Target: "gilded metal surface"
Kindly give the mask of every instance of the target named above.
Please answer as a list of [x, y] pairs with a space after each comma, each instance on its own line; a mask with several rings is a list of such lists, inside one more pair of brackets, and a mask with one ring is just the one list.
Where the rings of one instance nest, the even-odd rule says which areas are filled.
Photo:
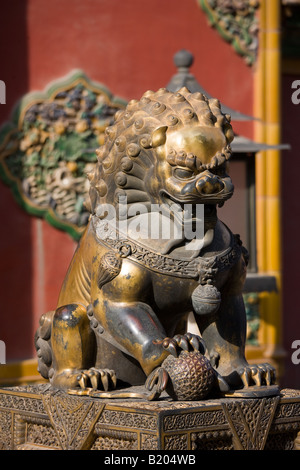
[[[71, 263], [62, 288], [56, 310], [43, 316], [36, 337], [40, 373], [56, 387], [70, 390], [74, 393], [87, 389], [106, 393], [123, 385], [146, 385], [150, 399], [156, 399], [162, 391], [184, 381], [183, 377], [174, 379], [164, 366], [165, 359], [171, 354], [179, 366], [181, 350], [194, 355], [194, 382], [201, 384], [203, 356], [214, 370], [215, 380], [212, 388], [207, 388], [208, 395], [247, 387], [249, 395], [253, 386], [270, 386], [274, 381], [274, 370], [269, 364], [249, 365], [245, 359], [246, 317], [242, 294], [248, 256], [240, 240], [217, 218], [217, 208], [233, 195], [233, 185], [225, 167], [231, 155], [230, 143], [234, 137], [229, 116], [222, 114], [218, 100], [208, 99], [200, 93], [191, 93], [185, 87], [176, 94], [160, 88], [157, 92], [146, 92], [140, 101], [132, 100], [124, 111], [117, 111], [114, 124], [106, 129], [106, 140], [98, 152], [98, 164], [88, 176], [90, 183], [90, 221]], [[186, 318], [193, 312], [202, 338], [186, 330]], [[191, 385], [191, 396], [185, 395], [185, 399], [196, 399]], [[158, 226], [163, 230], [157, 237], [154, 233]], [[203, 214], [197, 210], [204, 205]], [[169, 232], [165, 232], [167, 220]]]

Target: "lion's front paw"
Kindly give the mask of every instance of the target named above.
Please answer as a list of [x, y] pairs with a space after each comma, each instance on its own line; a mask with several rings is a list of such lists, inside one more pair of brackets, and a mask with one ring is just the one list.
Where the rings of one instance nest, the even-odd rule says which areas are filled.
[[172, 338], [165, 338], [162, 343], [163, 348], [175, 357], [178, 357], [179, 353], [183, 350], [188, 352], [193, 351], [200, 351], [203, 355], [205, 352], [205, 348], [203, 340], [199, 336], [189, 333], [182, 335], [177, 335]]
[[237, 370], [238, 373], [243, 383], [244, 388], [248, 388], [252, 384], [256, 384], [254, 385], [259, 386], [270, 385], [275, 384], [276, 378], [276, 372], [274, 367], [267, 363], [262, 363], [264, 364], [248, 365], [244, 366]]
[[111, 390], [116, 388], [117, 380], [115, 372], [113, 370], [105, 369], [89, 368], [91, 369], [83, 370], [78, 374], [77, 379], [78, 385], [83, 389], [90, 387], [94, 390], [102, 390], [106, 391]]

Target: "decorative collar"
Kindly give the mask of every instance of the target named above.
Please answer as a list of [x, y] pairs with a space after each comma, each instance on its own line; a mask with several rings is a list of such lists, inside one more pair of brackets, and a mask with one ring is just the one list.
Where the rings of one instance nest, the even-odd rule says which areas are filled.
[[227, 249], [216, 255], [208, 257], [204, 257], [198, 256], [197, 258], [187, 259], [176, 257], [155, 252], [138, 242], [127, 237], [123, 237], [105, 221], [96, 218], [92, 218], [93, 226], [99, 243], [117, 252], [121, 258], [127, 258], [155, 272], [178, 277], [194, 279], [204, 283], [208, 271], [216, 273], [231, 268], [241, 256], [241, 245], [237, 237], [233, 236], [230, 245]]

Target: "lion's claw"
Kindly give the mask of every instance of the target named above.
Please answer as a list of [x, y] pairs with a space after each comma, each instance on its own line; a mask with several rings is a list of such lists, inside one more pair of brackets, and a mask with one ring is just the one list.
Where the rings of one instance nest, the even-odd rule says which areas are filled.
[[102, 390], [107, 391], [111, 389], [116, 389], [117, 379], [114, 370], [104, 369], [91, 368], [86, 370], [81, 371], [77, 377], [77, 381], [81, 389], [85, 389], [91, 385], [92, 390]]
[[189, 351], [189, 345], [187, 337], [186, 337], [183, 335], [176, 335], [173, 339], [182, 350]]
[[268, 386], [274, 384], [276, 379], [276, 372], [273, 366], [267, 363], [263, 363], [265, 364], [249, 365], [245, 366], [241, 368], [237, 371], [243, 383], [244, 388], [248, 388], [253, 382], [257, 386], [261, 386], [266, 385]]
[[[203, 342], [199, 336], [190, 333], [186, 333], [185, 335], [187, 338], [189, 342], [189, 343], [193, 348], [195, 350], [205, 353], [205, 349], [206, 349]], [[204, 349], [203, 350], [203, 351], [200, 350]]]
[[145, 388], [151, 391], [155, 388], [155, 397], [159, 397], [160, 394], [166, 389], [169, 377], [168, 373], [167, 372], [164, 368], [160, 367], [158, 367], [151, 372], [147, 379], [145, 383]]
[[202, 352], [204, 354], [206, 349], [204, 345], [203, 340], [199, 336], [189, 333], [182, 335], [177, 335], [172, 338], [165, 338], [162, 344], [163, 348], [175, 357], [178, 357], [180, 350], [189, 351], [193, 350]]
[[179, 356], [178, 355], [177, 348], [177, 344], [173, 339], [169, 338], [165, 338], [165, 339], [162, 344], [163, 348], [175, 357]]

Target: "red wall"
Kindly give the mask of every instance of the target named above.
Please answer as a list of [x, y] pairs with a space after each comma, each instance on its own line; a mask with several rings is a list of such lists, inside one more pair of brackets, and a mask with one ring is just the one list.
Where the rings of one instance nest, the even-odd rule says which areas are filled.
[[[112, 93], [126, 99], [139, 98], [148, 89], [154, 90], [166, 85], [175, 71], [173, 56], [177, 51], [184, 48], [190, 50], [196, 58], [191, 71], [207, 91], [229, 106], [247, 114], [252, 114], [252, 71], [227, 43], [222, 40], [216, 31], [209, 27], [205, 16], [195, 0], [42, 0], [10, 0], [1, 6], [0, 49], [0, 79], [5, 81], [7, 89], [7, 105], [0, 105], [0, 124], [9, 118], [12, 107], [21, 96], [29, 91], [44, 89], [51, 81], [60, 78], [76, 68], [82, 69], [91, 79], [102, 83], [110, 89]], [[68, 235], [51, 227], [45, 222], [28, 215], [19, 208], [10, 191], [4, 184], [0, 183], [0, 209], [1, 231], [0, 255], [1, 263], [0, 279], [1, 291], [0, 338], [6, 342], [7, 360], [12, 360], [34, 357], [33, 339], [39, 316], [46, 311], [54, 308], [62, 281], [76, 245]], [[235, 127], [251, 138], [252, 126]]]

